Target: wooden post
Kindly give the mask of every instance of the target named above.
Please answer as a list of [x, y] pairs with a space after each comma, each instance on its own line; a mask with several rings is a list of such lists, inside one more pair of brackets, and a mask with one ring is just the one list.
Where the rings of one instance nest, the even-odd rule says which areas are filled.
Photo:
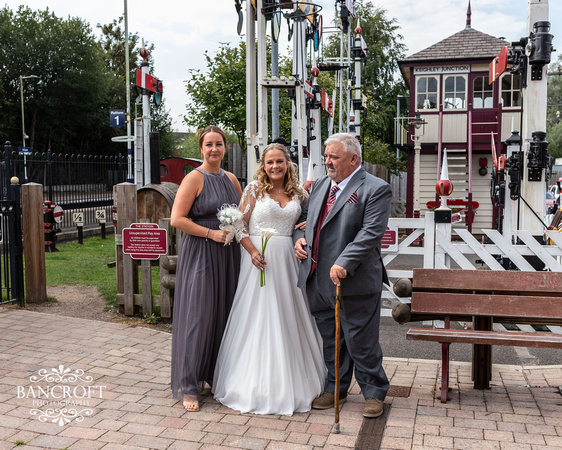
[[123, 239], [122, 235], [123, 229], [128, 227], [137, 220], [137, 188], [135, 184], [126, 182], [118, 184], [114, 188], [114, 203], [117, 207], [117, 226], [115, 230], [115, 239], [117, 263], [117, 279], [118, 291], [124, 294], [124, 315], [134, 315], [134, 295], [138, 290], [138, 275], [137, 265], [130, 256], [123, 254]]
[[29, 303], [40, 303], [47, 300], [46, 283], [45, 246], [43, 211], [43, 190], [42, 185], [35, 183], [22, 184], [22, 217], [26, 217], [23, 221], [24, 249], [25, 260], [26, 300]]

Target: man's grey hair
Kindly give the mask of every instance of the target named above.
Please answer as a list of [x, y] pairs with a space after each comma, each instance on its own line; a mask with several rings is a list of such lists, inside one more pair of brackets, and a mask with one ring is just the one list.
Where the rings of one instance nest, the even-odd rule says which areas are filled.
[[333, 143], [338, 142], [342, 143], [344, 149], [350, 158], [353, 154], [358, 154], [358, 164], [361, 164], [362, 160], [361, 155], [361, 145], [357, 138], [351, 134], [345, 133], [336, 133], [327, 138], [324, 144], [326, 146]]

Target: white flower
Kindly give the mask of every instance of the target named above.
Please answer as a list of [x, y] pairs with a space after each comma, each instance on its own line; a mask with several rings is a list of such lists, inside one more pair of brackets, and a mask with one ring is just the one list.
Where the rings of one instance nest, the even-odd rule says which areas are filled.
[[260, 235], [261, 233], [262, 240], [265, 239], [266, 241], [275, 234], [275, 230], [271, 229], [262, 229]]
[[[260, 231], [261, 236], [262, 246], [261, 254], [264, 255], [265, 253], [266, 247], [269, 240], [276, 232], [272, 229], [266, 229], [261, 229], [261, 233]], [[260, 285], [261, 287], [265, 286], [265, 274], [264, 270], [261, 270], [260, 277]]]
[[226, 240], [225, 245], [231, 241], [234, 235], [234, 232], [238, 231], [244, 227], [243, 218], [243, 213], [239, 210], [238, 205], [234, 204], [230, 205], [224, 204], [219, 210], [217, 214], [220, 223], [219, 228], [230, 232]]

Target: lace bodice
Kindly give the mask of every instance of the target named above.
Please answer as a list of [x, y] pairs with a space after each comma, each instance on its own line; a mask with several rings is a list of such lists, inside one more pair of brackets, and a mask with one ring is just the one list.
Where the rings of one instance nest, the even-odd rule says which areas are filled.
[[307, 198], [305, 190], [303, 198], [295, 197], [283, 207], [266, 193], [262, 199], [257, 199], [257, 191], [258, 181], [252, 181], [246, 188], [241, 200], [240, 208], [244, 215], [245, 228], [238, 234], [238, 238], [241, 239], [250, 235], [260, 235], [263, 229], [270, 229], [274, 230], [276, 235], [287, 236], [291, 236], [294, 230], [294, 226], [300, 215], [304, 201]]

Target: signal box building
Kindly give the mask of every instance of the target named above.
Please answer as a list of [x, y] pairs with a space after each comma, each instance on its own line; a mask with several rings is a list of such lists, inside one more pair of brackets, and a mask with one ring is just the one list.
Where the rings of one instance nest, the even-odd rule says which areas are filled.
[[[482, 228], [494, 228], [495, 215], [490, 195], [493, 164], [492, 155], [494, 145], [498, 155], [506, 152], [504, 143], [514, 129], [519, 131], [521, 113], [520, 76], [511, 74], [508, 69], [494, 84], [489, 84], [489, 64], [508, 42], [473, 29], [471, 25], [471, 12], [469, 3], [465, 28], [449, 37], [414, 54], [399, 62], [401, 73], [409, 88], [409, 117], [397, 117], [396, 122], [395, 145], [408, 152], [406, 217], [424, 216], [425, 212], [434, 208], [436, 200], [435, 186], [440, 177], [440, 164], [446, 148], [449, 178], [454, 186], [454, 192], [446, 199], [453, 212], [460, 213], [453, 216], [454, 226], [467, 228], [475, 234], [480, 234]], [[472, 212], [472, 224], [469, 218]]]

